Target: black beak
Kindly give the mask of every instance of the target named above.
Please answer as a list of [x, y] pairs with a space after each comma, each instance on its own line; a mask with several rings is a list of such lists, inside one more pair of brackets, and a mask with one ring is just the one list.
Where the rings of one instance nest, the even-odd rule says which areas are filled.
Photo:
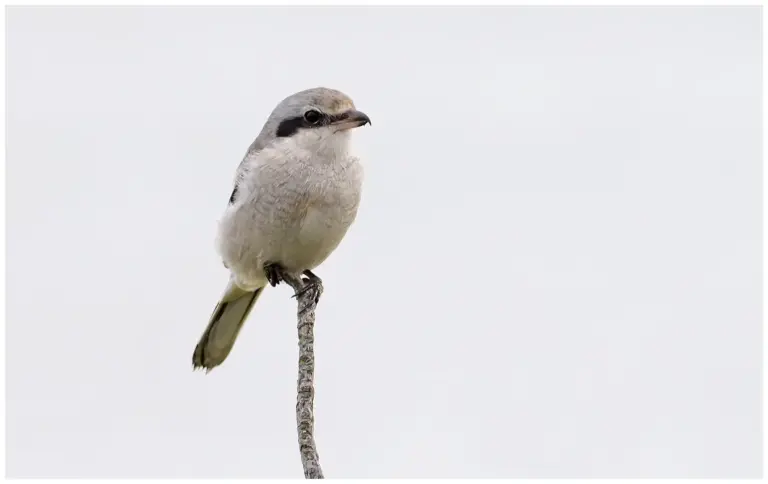
[[363, 126], [366, 124], [372, 124], [370, 118], [364, 113], [360, 111], [355, 110], [351, 110], [346, 113], [347, 117], [342, 121], [345, 123], [350, 123], [355, 122], [357, 127]]

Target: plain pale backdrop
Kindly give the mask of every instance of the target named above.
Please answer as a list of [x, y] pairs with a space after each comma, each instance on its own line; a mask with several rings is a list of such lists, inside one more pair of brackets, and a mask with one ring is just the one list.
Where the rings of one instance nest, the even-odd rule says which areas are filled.
[[702, 8], [345, 8], [11, 8], [7, 10], [7, 471], [10, 476], [301, 477], [294, 411], [297, 356], [294, 301], [287, 286], [269, 290], [259, 302], [226, 363], [207, 375], [191, 370], [191, 354], [228, 277], [213, 248], [216, 223], [229, 197], [234, 170], [275, 104], [296, 91], [319, 85], [342, 89], [374, 122], [353, 135], [367, 170], [358, 221], [335, 253], [318, 270], [326, 285], [317, 323], [316, 433], [322, 466], [329, 477], [758, 477], [761, 472], [761, 117], [760, 8]]

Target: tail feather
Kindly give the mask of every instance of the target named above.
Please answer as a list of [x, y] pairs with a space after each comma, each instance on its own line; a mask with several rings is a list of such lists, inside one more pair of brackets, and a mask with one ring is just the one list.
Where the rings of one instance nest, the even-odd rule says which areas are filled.
[[193, 353], [193, 369], [205, 368], [206, 372], [221, 364], [227, 357], [233, 347], [239, 332], [264, 287], [252, 292], [238, 291], [242, 293], [233, 298], [225, 296], [217, 305], [212, 314], [207, 327]]

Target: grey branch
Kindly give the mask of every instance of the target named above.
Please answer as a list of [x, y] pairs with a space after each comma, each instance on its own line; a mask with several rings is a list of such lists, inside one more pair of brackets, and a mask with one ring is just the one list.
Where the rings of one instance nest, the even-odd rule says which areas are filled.
[[299, 278], [295, 278], [283, 272], [282, 277], [284, 281], [294, 289], [297, 298], [298, 334], [299, 353], [297, 391], [296, 415], [299, 446], [305, 478], [310, 479], [324, 479], [321, 469], [313, 433], [314, 429], [314, 412], [313, 408], [314, 394], [314, 336], [315, 310], [323, 288], [319, 279], [310, 284]]

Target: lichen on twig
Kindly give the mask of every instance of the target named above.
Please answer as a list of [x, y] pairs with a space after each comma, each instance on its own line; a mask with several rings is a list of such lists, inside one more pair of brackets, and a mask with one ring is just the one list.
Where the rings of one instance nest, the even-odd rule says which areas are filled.
[[299, 353], [297, 391], [296, 416], [299, 446], [304, 474], [306, 479], [322, 479], [323, 475], [320, 465], [314, 435], [314, 328], [316, 307], [323, 290], [322, 282], [317, 278], [308, 280], [296, 277], [283, 273], [281, 278], [294, 289], [297, 302], [297, 321]]

